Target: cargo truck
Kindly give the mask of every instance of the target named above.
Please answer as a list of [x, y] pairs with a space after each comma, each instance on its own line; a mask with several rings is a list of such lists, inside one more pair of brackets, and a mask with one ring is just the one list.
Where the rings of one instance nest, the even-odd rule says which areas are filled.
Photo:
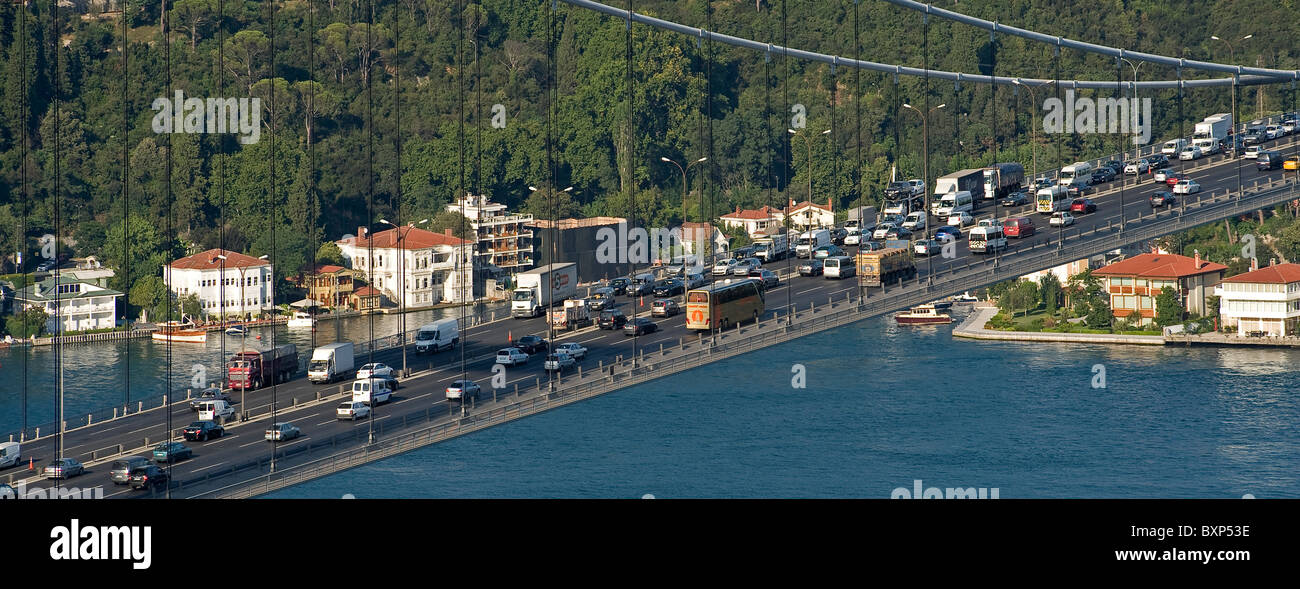
[[542, 315], [544, 310], [551, 305], [561, 304], [577, 292], [577, 266], [573, 263], [554, 263], [521, 273], [516, 276], [517, 286], [512, 293], [511, 314], [514, 318], [536, 317]]
[[234, 354], [227, 363], [227, 388], [246, 390], [258, 389], [267, 384], [280, 383], [289, 381], [298, 369], [298, 355], [294, 344], [283, 344], [267, 350], [244, 349]]
[[935, 190], [933, 194], [932, 201], [940, 200], [945, 194], [968, 190], [976, 198], [982, 197], [983, 193], [984, 169], [980, 169], [967, 169], [940, 177], [936, 181]]
[[354, 354], [354, 347], [352, 342], [340, 342], [325, 345], [317, 348], [313, 351], [308, 370], [308, 380], [313, 383], [327, 383], [349, 378], [355, 373]]
[[1206, 118], [1201, 122], [1195, 124], [1192, 145], [1200, 148], [1203, 156], [1220, 152], [1225, 141], [1229, 139], [1233, 131], [1233, 116], [1229, 113], [1219, 113]]
[[983, 171], [984, 183], [984, 189], [983, 199], [989, 199], [1000, 198], [1020, 188], [1024, 181], [1024, 168], [1022, 164], [1015, 162], [995, 163]]
[[564, 302], [563, 307], [552, 309], [551, 314], [551, 324], [555, 329], [572, 330], [592, 325], [594, 321], [589, 311], [587, 300], [583, 299], [569, 299]]
[[778, 234], [770, 236], [764, 237], [755, 240], [753, 244], [756, 248], [754, 256], [766, 263], [777, 260], [783, 259], [789, 255], [789, 240], [786, 234]]
[[906, 249], [898, 248], [888, 248], [871, 252], [859, 253], [856, 258], [856, 262], [860, 283], [864, 286], [880, 286], [887, 283], [894, 283], [901, 279], [907, 279], [916, 276], [917, 271], [910, 252]]

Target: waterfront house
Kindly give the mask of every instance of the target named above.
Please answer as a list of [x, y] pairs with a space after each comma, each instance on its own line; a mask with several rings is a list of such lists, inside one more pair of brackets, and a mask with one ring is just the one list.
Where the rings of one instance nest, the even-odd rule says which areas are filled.
[[178, 296], [197, 295], [204, 316], [217, 317], [235, 315], [239, 316], [260, 314], [264, 310], [274, 308], [273, 267], [267, 260], [228, 250], [214, 248], [176, 260], [163, 268], [163, 280], [170, 290]]
[[825, 205], [806, 201], [796, 204], [792, 200], [785, 213], [790, 219], [791, 227], [801, 230], [805, 230], [813, 228], [827, 228], [835, 226], [835, 218], [832, 200], [829, 197]]
[[1213, 286], [1221, 280], [1226, 266], [1201, 259], [1199, 252], [1193, 257], [1164, 253], [1148, 253], [1135, 256], [1097, 269], [1092, 273], [1104, 281], [1105, 291], [1110, 295], [1110, 305], [1115, 317], [1125, 319], [1136, 310], [1141, 314], [1144, 324], [1152, 322], [1155, 316], [1155, 300], [1165, 286], [1174, 288], [1185, 311], [1204, 315], [1207, 311], [1206, 298], [1214, 294]]
[[723, 226], [743, 229], [751, 237], [760, 232], [766, 232], [769, 228], [782, 225], [784, 218], [784, 214], [781, 210], [768, 206], [764, 206], [757, 209], [741, 209], [737, 206], [734, 212], [719, 216], [719, 220]]
[[367, 283], [396, 304], [411, 308], [429, 307], [442, 302], [460, 302], [473, 300], [474, 253], [475, 243], [453, 236], [450, 229], [438, 233], [409, 226], [372, 233], [360, 226], [357, 236], [337, 241], [345, 262], [365, 279]]
[[1269, 266], [1225, 279], [1215, 289], [1214, 294], [1219, 297], [1219, 312], [1224, 328], [1235, 327], [1239, 336], [1264, 335], [1277, 337], [1298, 335], [1300, 331], [1300, 264], [1288, 263]]
[[360, 273], [342, 266], [332, 265], [319, 266], [313, 271], [305, 267], [299, 274], [290, 281], [307, 290], [306, 297], [327, 307], [341, 307], [347, 305], [355, 286], [354, 278]]
[[58, 328], [58, 322], [62, 323], [62, 332], [113, 328], [116, 324], [116, 300], [123, 293], [102, 287], [90, 282], [85, 282], [60, 276], [57, 285], [52, 277], [19, 290], [15, 295], [15, 309], [42, 308], [47, 314], [46, 332], [53, 334]]
[[533, 232], [530, 226], [533, 222], [533, 215], [510, 213], [506, 205], [492, 202], [486, 195], [468, 195], [456, 203], [446, 204], [447, 210], [464, 214], [474, 232], [477, 243], [476, 254], [477, 268], [495, 266], [510, 274], [530, 269], [533, 264]]
[[348, 296], [348, 304], [354, 309], [360, 311], [374, 310], [381, 308], [382, 296], [380, 292], [369, 285], [360, 287]]

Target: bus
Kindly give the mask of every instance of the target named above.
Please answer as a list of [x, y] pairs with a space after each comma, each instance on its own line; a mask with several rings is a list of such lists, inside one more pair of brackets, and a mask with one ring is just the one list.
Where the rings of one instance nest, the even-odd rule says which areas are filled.
[[1037, 203], [1036, 210], [1042, 214], [1050, 214], [1054, 212], [1068, 209], [1069, 203], [1067, 198], [1068, 194], [1068, 187], [1059, 184], [1040, 189], [1036, 194]]
[[749, 319], [757, 320], [763, 313], [765, 309], [764, 295], [757, 281], [746, 279], [726, 281], [702, 288], [689, 291], [686, 296], [686, 328], [694, 330], [709, 330], [713, 328], [725, 329]]

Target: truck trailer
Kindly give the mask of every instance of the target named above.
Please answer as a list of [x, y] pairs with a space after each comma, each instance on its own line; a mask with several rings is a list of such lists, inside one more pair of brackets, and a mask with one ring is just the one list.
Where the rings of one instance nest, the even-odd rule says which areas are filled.
[[517, 274], [517, 286], [512, 293], [511, 314], [514, 318], [540, 317], [546, 308], [552, 305], [557, 305], [576, 294], [577, 290], [577, 266], [573, 263], [554, 263]]

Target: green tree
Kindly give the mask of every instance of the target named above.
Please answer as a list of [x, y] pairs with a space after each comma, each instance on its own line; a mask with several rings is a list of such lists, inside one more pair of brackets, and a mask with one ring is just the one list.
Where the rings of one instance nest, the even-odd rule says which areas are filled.
[[474, 230], [471, 226], [468, 219], [456, 211], [444, 210], [439, 212], [432, 217], [427, 225], [428, 230], [437, 233], [442, 233], [449, 229], [452, 235], [471, 241], [475, 239]]
[[1156, 315], [1155, 320], [1156, 324], [1163, 327], [1183, 322], [1184, 310], [1179, 300], [1177, 292], [1171, 287], [1166, 286], [1161, 289], [1160, 293], [1156, 298]]
[[[143, 277], [157, 277], [163, 266], [178, 256], [175, 240], [164, 237], [158, 227], [143, 216], [133, 214], [127, 223], [119, 222], [110, 227], [105, 237], [102, 252], [105, 265], [115, 270], [115, 275], [110, 281], [110, 288], [130, 294], [135, 291], [136, 282]], [[129, 262], [129, 276], [127, 270], [127, 262]], [[128, 297], [129, 303], [136, 304]]]
[[318, 248], [315, 258], [318, 265], [325, 265], [330, 264], [339, 265], [343, 265], [343, 259], [341, 251], [337, 244], [332, 241], [327, 241]]
[[579, 214], [580, 208], [573, 198], [571, 192], [545, 187], [533, 192], [525, 201], [521, 209], [524, 213], [533, 215], [535, 219], [564, 219], [573, 217]]
[[1062, 285], [1056, 275], [1049, 272], [1040, 278], [1038, 285], [1039, 297], [1045, 311], [1048, 315], [1055, 315], [1060, 304], [1063, 291]]
[[1113, 316], [1112, 311], [1109, 305], [1104, 299], [1097, 298], [1090, 301], [1088, 305], [1088, 311], [1085, 317], [1085, 323], [1089, 328], [1096, 329], [1107, 329], [1111, 327]]
[[49, 315], [42, 308], [32, 307], [19, 312], [12, 316], [7, 318], [5, 324], [7, 332], [15, 338], [22, 339], [30, 337], [43, 335], [46, 331], [46, 323]]
[[[146, 275], [135, 282], [128, 294], [128, 303], [137, 309], [147, 312], [149, 321], [160, 322], [168, 320], [167, 311], [167, 302], [169, 298], [168, 290], [161, 277], [154, 275]], [[171, 317], [175, 320], [179, 320], [179, 317]]]

